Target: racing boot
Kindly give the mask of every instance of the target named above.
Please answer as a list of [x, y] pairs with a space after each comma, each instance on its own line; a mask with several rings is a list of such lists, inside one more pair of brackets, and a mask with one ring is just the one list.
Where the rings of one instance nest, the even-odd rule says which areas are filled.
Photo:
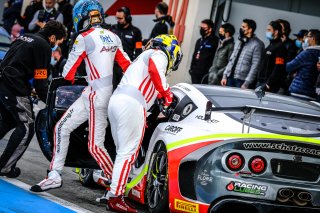
[[53, 171], [49, 172], [47, 177], [39, 183], [31, 187], [30, 190], [34, 192], [41, 192], [46, 191], [52, 189], [59, 188], [62, 186], [62, 182], [61, 175], [55, 170], [51, 170]]
[[11, 169], [8, 173], [6, 173], [0, 172], [0, 176], [5, 176], [9, 178], [14, 178], [18, 177], [21, 173], [21, 172], [20, 168], [16, 167], [12, 168]]
[[109, 197], [109, 200], [107, 202], [107, 210], [111, 210], [112, 211], [124, 213], [128, 212], [129, 213], [137, 213], [138, 211], [130, 204], [127, 203], [129, 202], [125, 200], [124, 196], [119, 196], [117, 197]]

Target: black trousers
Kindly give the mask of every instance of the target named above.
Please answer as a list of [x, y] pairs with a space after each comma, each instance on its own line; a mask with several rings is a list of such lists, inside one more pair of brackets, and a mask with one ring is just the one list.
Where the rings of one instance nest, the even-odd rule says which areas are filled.
[[10, 130], [14, 129], [14, 130], [10, 137], [7, 145], [5, 149], [0, 158], [0, 172], [5, 173], [10, 172], [11, 169], [15, 167], [17, 162], [21, 157], [27, 148], [34, 134], [34, 118], [31, 99], [28, 97], [17, 97], [7, 92], [0, 92], [0, 139], [2, 139]]

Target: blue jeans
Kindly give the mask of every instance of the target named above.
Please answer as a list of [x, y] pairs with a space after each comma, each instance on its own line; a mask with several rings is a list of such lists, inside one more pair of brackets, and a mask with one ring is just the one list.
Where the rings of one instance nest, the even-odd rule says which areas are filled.
[[227, 80], [227, 84], [225, 85], [232, 87], [236, 87], [240, 88], [245, 81], [240, 79], [236, 79], [232, 77], [233, 78], [228, 78]]

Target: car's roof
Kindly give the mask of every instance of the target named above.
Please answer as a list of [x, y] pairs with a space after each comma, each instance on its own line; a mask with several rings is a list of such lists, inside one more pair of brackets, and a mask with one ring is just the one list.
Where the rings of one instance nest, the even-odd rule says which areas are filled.
[[266, 105], [264, 106], [274, 109], [293, 111], [299, 112], [303, 113], [316, 114], [320, 115], [320, 106], [314, 103], [309, 102], [298, 99], [288, 96], [280, 95], [272, 93], [267, 93], [262, 99], [262, 105], [259, 99], [256, 95], [253, 90], [245, 90], [237, 88], [226, 87], [207, 85], [192, 85], [194, 86], [216, 105], [223, 107], [243, 106], [247, 105], [256, 106]]

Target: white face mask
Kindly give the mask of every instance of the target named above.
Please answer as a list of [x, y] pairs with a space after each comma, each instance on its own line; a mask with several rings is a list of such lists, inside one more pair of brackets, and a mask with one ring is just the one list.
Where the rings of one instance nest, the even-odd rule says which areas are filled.
[[47, 13], [51, 13], [53, 10], [53, 8], [47, 9], [48, 8], [44, 8]]
[[309, 46], [308, 39], [309, 38], [306, 38], [303, 43], [302, 46], [303, 50], [304, 50]]
[[53, 58], [55, 57], [51, 57], [50, 65], [51, 64], [53, 66], [55, 66], [57, 62], [58, 61]]

